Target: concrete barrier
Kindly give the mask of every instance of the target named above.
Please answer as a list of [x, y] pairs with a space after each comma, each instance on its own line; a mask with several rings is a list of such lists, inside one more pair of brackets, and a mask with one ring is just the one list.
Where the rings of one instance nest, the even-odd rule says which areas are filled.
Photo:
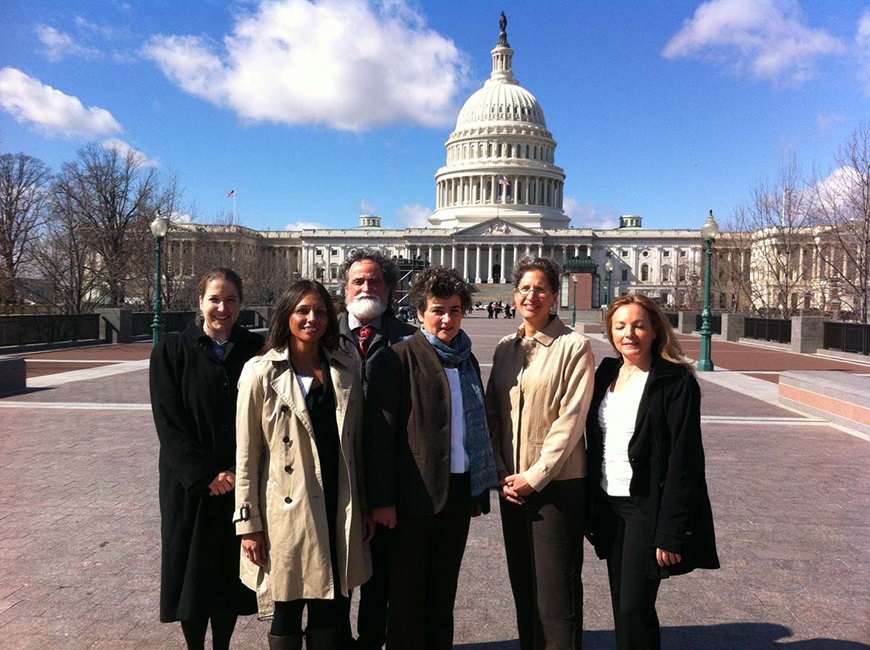
[[0, 357], [0, 394], [3, 394], [20, 390], [26, 388], [26, 363], [24, 359], [7, 357]]
[[870, 377], [835, 371], [788, 371], [780, 374], [778, 398], [780, 403], [800, 411], [870, 434]]

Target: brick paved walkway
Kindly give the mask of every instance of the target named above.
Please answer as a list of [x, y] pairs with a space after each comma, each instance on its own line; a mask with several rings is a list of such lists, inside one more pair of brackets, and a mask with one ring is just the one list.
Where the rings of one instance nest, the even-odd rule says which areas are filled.
[[[158, 624], [159, 518], [157, 507], [157, 442], [147, 404], [147, 343], [38, 354], [27, 370], [39, 388], [0, 399], [0, 645], [5, 649], [183, 649], [179, 626]], [[665, 648], [754, 650], [777, 648], [854, 650], [870, 642], [870, 442], [775, 405], [775, 385], [746, 373], [774, 373], [797, 363], [843, 363], [714, 341], [715, 373], [702, 373], [704, 430], [710, 486], [723, 569], [671, 579], [662, 586], [659, 604]], [[484, 650], [518, 647], [497, 513], [473, 522], [456, 609], [456, 646]], [[592, 650], [614, 648], [604, 565], [587, 549], [584, 642]], [[519, 322], [474, 317], [465, 321], [486, 375], [495, 341]], [[233, 648], [265, 648], [266, 626], [251, 618], [240, 621]], [[597, 337], [592, 342], [597, 357], [609, 353], [607, 344]], [[55, 363], [50, 374], [35, 369], [47, 360], [85, 363]], [[685, 339], [690, 357], [698, 339]], [[854, 372], [867, 372], [867, 366], [853, 366]]]

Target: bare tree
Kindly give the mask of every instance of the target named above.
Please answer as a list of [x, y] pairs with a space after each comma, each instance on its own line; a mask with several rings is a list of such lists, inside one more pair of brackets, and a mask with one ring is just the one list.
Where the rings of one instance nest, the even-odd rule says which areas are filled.
[[90, 245], [87, 227], [78, 217], [73, 206], [66, 203], [69, 199], [68, 193], [52, 193], [51, 210], [38, 244], [34, 249], [34, 264], [53, 287], [52, 300], [65, 314], [78, 314], [92, 312], [94, 293], [99, 284], [99, 275], [92, 265], [94, 258]]
[[137, 152], [131, 151], [125, 154], [115, 149], [89, 145], [79, 151], [77, 161], [64, 164], [55, 187], [55, 193], [60, 195], [58, 203], [70, 212], [69, 218], [85, 226], [89, 243], [98, 259], [98, 269], [105, 291], [105, 299], [111, 306], [119, 306], [125, 303], [132, 259], [143, 254], [149, 237], [148, 226], [155, 211], [158, 180], [156, 169], [145, 165]]
[[[870, 316], [870, 124], [863, 124], [856, 128], [838, 154], [836, 161], [838, 168], [824, 180], [817, 173], [813, 208], [817, 236], [818, 254], [823, 267], [824, 278], [837, 287], [836, 297], [843, 300], [843, 307], [852, 311], [865, 324]], [[830, 284], [826, 292], [831, 293]]]
[[728, 271], [726, 275], [739, 287], [737, 294], [746, 293], [755, 310], [766, 316], [776, 315], [788, 319], [802, 308], [813, 281], [812, 261], [814, 244], [811, 227], [811, 201], [794, 156], [790, 156], [781, 166], [778, 178], [774, 182], [760, 181], [753, 190], [749, 201], [738, 208], [728, 224], [731, 247], [741, 251], [751, 251], [747, 272], [745, 259], [741, 259], [739, 266]]
[[16, 285], [21, 268], [29, 259], [31, 245], [37, 237], [47, 214], [49, 185], [51, 181], [51, 171], [42, 161], [22, 153], [0, 155], [0, 262], [0, 301], [15, 304], [18, 299]]

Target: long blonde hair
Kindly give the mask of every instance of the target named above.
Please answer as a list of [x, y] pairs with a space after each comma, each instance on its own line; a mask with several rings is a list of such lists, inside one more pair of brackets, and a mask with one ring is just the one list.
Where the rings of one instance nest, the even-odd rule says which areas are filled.
[[621, 296], [613, 301], [607, 311], [605, 317], [606, 335], [612, 346], [616, 349], [613, 339], [612, 330], [612, 325], [614, 314], [619, 308], [631, 304], [636, 304], [642, 307], [648, 315], [656, 336], [653, 342], [653, 346], [657, 353], [665, 360], [681, 365], [694, 372], [694, 368], [685, 360], [683, 350], [670, 324], [658, 303], [641, 294], [634, 294]]

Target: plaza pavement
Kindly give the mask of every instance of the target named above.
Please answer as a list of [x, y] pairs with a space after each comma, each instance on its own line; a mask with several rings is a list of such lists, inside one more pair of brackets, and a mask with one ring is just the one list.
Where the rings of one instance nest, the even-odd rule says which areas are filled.
[[[754, 346], [713, 341], [714, 373], [699, 373], [708, 479], [715, 517], [722, 570], [697, 572], [663, 582], [658, 601], [665, 649], [748, 650], [782, 648], [809, 650], [870, 648], [870, 494], [870, 440], [776, 405], [776, 373], [789, 368], [836, 369], [870, 375], [870, 366]], [[157, 442], [148, 405], [147, 358], [150, 344], [140, 343], [28, 355], [28, 391], [0, 399], [0, 649], [165, 649], [184, 648], [178, 624], [164, 625], [157, 621], [160, 545], [157, 500]], [[518, 649], [497, 509], [473, 522], [456, 605], [456, 646], [470, 650]], [[584, 647], [594, 650], [614, 648], [605, 566], [586, 545]], [[520, 321], [490, 320], [478, 312], [464, 321], [486, 377], [494, 344]], [[266, 625], [252, 617], [240, 620], [233, 648], [265, 648]], [[611, 353], [605, 341], [599, 336], [590, 339], [596, 358]], [[689, 356], [697, 356], [698, 338], [681, 337]]]

